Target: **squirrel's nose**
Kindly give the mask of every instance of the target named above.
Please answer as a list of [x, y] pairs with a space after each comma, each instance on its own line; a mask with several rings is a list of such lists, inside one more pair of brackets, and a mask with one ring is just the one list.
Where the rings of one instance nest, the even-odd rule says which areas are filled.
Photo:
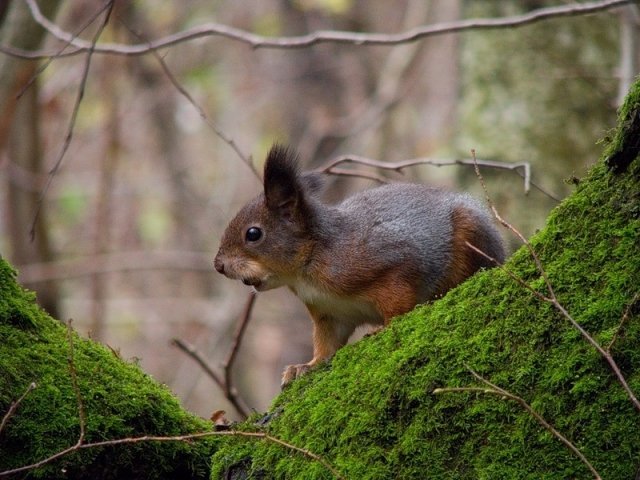
[[222, 274], [224, 274], [225, 270], [223, 261], [218, 257], [216, 257], [214, 261], [214, 266], [217, 271]]

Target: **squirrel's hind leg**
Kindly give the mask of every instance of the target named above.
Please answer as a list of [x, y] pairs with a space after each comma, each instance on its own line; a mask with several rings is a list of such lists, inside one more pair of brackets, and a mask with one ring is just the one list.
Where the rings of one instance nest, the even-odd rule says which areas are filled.
[[317, 311], [312, 305], [306, 305], [313, 319], [313, 350], [314, 354], [312, 360], [304, 364], [300, 364], [290, 365], [286, 367], [282, 375], [281, 386], [284, 387], [296, 378], [304, 374], [317, 365], [330, 359], [338, 349], [345, 345], [355, 329], [355, 325], [343, 321], [337, 320], [330, 316]]

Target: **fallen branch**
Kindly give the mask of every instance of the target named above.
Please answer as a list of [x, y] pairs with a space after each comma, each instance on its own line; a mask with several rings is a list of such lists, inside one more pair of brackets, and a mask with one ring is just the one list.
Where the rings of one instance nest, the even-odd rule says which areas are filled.
[[631, 314], [632, 308], [637, 307], [637, 303], [640, 298], [640, 292], [637, 292], [629, 303], [622, 316], [620, 323], [615, 331], [613, 336], [609, 344], [606, 349], [609, 354], [614, 344], [617, 340], [620, 332], [625, 324], [628, 320]]
[[[536, 290], [512, 272], [511, 272], [498, 261], [473, 245], [469, 242], [465, 242], [467, 246], [493, 263], [518, 283], [531, 292], [538, 298], [554, 306], [571, 324], [581, 335], [606, 361], [636, 409], [640, 412], [640, 402], [631, 389], [617, 364], [608, 350], [606, 350], [573, 318], [560, 302], [557, 297], [551, 283], [539, 257], [528, 240], [512, 225], [501, 217], [491, 201], [486, 185], [477, 165], [475, 166], [476, 174], [480, 180], [490, 207], [496, 219], [505, 227], [518, 237], [528, 250], [534, 261], [537, 269], [544, 281], [548, 294], [546, 295]], [[471, 150], [472, 156], [475, 160], [475, 150]]]
[[126, 445], [147, 442], [187, 442], [199, 439], [216, 436], [233, 436], [259, 439], [280, 445], [290, 450], [301, 454], [323, 465], [335, 478], [344, 480], [345, 478], [330, 463], [320, 456], [306, 449], [294, 445], [264, 432], [249, 432], [230, 430], [222, 431], [211, 431], [174, 436], [160, 436], [146, 435], [138, 437], [132, 437], [94, 442], [81, 443], [50, 456], [38, 462], [10, 470], [0, 472], [0, 477], [8, 476], [38, 468], [48, 464], [71, 453], [82, 450], [110, 446]]
[[13, 415], [21, 403], [30, 392], [36, 388], [36, 383], [32, 382], [27, 388], [25, 392], [15, 401], [10, 405], [9, 410], [5, 414], [2, 419], [0, 423], [0, 433], [2, 432], [5, 426], [9, 420]]
[[601, 477], [594, 467], [576, 446], [550, 424], [538, 413], [522, 398], [507, 391], [497, 386], [481, 376], [469, 367], [465, 365], [466, 367], [475, 378], [489, 387], [473, 387], [438, 388], [433, 391], [434, 394], [465, 392], [475, 392], [484, 394], [495, 395], [515, 401], [519, 404], [530, 414], [534, 417], [536, 421], [553, 435], [572, 451], [587, 467], [592, 473], [596, 479], [600, 480]]

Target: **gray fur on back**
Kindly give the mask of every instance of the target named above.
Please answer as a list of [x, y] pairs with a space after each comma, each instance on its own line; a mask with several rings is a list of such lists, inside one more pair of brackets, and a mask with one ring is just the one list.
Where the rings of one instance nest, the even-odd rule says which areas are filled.
[[374, 188], [357, 193], [320, 215], [319, 221], [323, 223], [321, 230], [331, 233], [332, 243], [338, 242], [358, 260], [365, 260], [368, 268], [382, 272], [400, 263], [405, 264], [409, 262], [414, 265], [424, 282], [420, 289], [420, 297], [427, 298], [433, 294], [434, 281], [443, 277], [450, 262], [453, 232], [452, 215], [455, 210], [461, 207], [474, 217], [498, 249], [492, 252], [502, 261], [500, 237], [490, 216], [482, 205], [468, 194], [457, 193], [418, 184], [395, 183]]

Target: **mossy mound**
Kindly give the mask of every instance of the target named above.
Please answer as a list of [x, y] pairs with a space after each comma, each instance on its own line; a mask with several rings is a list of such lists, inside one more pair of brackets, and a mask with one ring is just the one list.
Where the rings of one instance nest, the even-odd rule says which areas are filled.
[[[433, 393], [438, 388], [486, 386], [471, 374], [470, 369], [514, 395], [521, 397], [582, 452], [604, 479], [636, 478], [640, 463], [640, 415], [601, 356], [554, 306], [537, 298], [498, 268], [480, 273], [439, 300], [393, 321], [389, 329], [341, 350], [329, 365], [294, 382], [275, 402], [267, 428], [270, 434], [323, 457], [348, 479], [433, 478], [540, 479], [594, 478], [587, 466], [518, 403], [507, 398], [480, 392]], [[636, 82], [620, 114], [620, 126], [604, 156], [571, 196], [552, 213], [545, 228], [531, 240], [558, 298], [575, 320], [612, 354], [636, 396], [640, 396], [640, 230], [640, 160], [619, 153], [638, 142], [625, 133], [640, 117], [640, 84]], [[281, 446], [229, 438], [214, 456], [212, 478], [333, 478], [321, 464]], [[547, 295], [546, 285], [527, 248], [522, 248], [514, 254], [505, 267], [538, 291]], [[612, 174], [606, 162], [614, 154], [628, 162]], [[253, 418], [241, 427], [249, 430], [258, 428]]]
[[[32, 464], [75, 445], [80, 435], [79, 392], [86, 417], [85, 443], [147, 435], [171, 436], [210, 430], [211, 424], [183, 411], [169, 391], [146, 375], [135, 365], [124, 362], [106, 347], [79, 337], [65, 326], [49, 317], [35, 304], [33, 295], [20, 287], [15, 280], [15, 271], [0, 257], [0, 415], [6, 415], [11, 404], [24, 394], [32, 382], [37, 385], [25, 397], [0, 433], [0, 472]], [[47, 465], [11, 478], [44, 478], [48, 479], [205, 478], [209, 475], [209, 461], [212, 451], [210, 441], [193, 442], [147, 442], [82, 450], [65, 456]], [[77, 390], [73, 387], [72, 370], [77, 378]], [[73, 338], [73, 352], [70, 348], [69, 338]]]

